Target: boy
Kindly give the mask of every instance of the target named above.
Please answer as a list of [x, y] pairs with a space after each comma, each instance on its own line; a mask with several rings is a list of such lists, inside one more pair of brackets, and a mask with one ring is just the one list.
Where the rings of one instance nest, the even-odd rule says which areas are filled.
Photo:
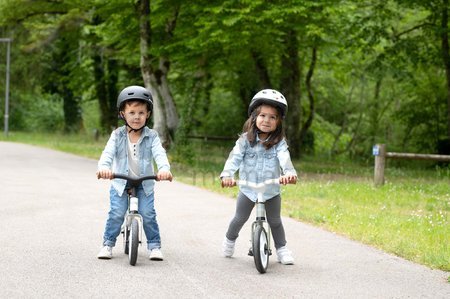
[[[156, 164], [158, 169], [157, 174], [157, 180], [172, 180], [169, 163], [164, 149], [156, 131], [149, 129], [146, 125], [153, 109], [152, 94], [142, 86], [129, 86], [122, 90], [118, 96], [117, 105], [119, 117], [125, 121], [125, 125], [113, 131], [98, 162], [97, 178], [112, 179], [112, 173], [119, 173], [133, 176], [154, 175], [153, 160]], [[110, 192], [110, 208], [103, 238], [103, 246], [97, 256], [100, 259], [112, 259], [112, 249], [115, 245], [117, 237], [120, 233], [121, 227], [128, 207], [126, 181], [118, 179], [112, 181]], [[139, 211], [143, 218], [143, 226], [146, 237], [150, 260], [163, 260], [159, 228], [154, 207], [154, 181], [146, 180], [136, 189], [139, 200]]]

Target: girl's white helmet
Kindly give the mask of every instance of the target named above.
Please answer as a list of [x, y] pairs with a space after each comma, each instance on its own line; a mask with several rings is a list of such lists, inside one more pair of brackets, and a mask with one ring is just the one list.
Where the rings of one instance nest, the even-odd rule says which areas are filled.
[[257, 107], [262, 104], [268, 104], [279, 108], [281, 112], [281, 117], [283, 118], [286, 116], [288, 105], [285, 97], [281, 93], [276, 90], [270, 89], [264, 89], [255, 94], [251, 101], [249, 105], [248, 112], [249, 117], [253, 110]]

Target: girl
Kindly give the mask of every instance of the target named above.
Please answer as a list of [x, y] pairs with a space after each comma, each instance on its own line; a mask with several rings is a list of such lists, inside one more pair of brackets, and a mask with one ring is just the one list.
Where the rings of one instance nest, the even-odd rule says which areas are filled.
[[[222, 187], [230, 187], [235, 185], [234, 174], [239, 168], [239, 177], [243, 180], [259, 183], [269, 179], [280, 178], [280, 184], [297, 183], [297, 174], [291, 161], [282, 125], [282, 119], [286, 116], [287, 108], [287, 101], [280, 92], [270, 89], [265, 89], [258, 92], [253, 98], [248, 109], [249, 119], [244, 123], [243, 133], [237, 141], [227, 160], [220, 176]], [[285, 233], [280, 214], [281, 204], [280, 189], [279, 185], [269, 185], [264, 194], [264, 198], [267, 200], [265, 204], [268, 222], [271, 228], [277, 254], [278, 261], [284, 264], [293, 264], [294, 260], [286, 245]], [[254, 206], [257, 196], [253, 190], [246, 186], [241, 186], [238, 195], [235, 214], [229, 225], [223, 244], [223, 255], [230, 258], [234, 252], [235, 242], [242, 227], [248, 219]]]

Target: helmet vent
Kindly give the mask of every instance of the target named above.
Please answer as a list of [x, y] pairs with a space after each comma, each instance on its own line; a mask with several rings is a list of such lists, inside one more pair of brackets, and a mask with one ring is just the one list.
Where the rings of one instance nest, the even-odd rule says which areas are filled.
[[129, 95], [134, 95], [134, 92], [130, 92], [130, 93], [127, 94]]

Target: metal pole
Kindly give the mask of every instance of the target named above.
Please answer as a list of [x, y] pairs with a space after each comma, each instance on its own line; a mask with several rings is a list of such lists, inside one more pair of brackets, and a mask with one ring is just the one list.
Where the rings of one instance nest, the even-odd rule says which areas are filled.
[[5, 104], [4, 125], [4, 130], [5, 136], [8, 136], [8, 132], [9, 114], [9, 90], [10, 70], [10, 49], [11, 39], [9, 38], [0, 38], [0, 42], [6, 42], [7, 44], [6, 71], [6, 77], [5, 98]]
[[10, 46], [11, 44], [10, 39], [7, 44], [7, 54], [6, 73], [6, 79], [5, 98], [5, 123], [4, 127], [5, 132], [5, 136], [8, 136], [9, 128], [9, 90], [10, 70]]

